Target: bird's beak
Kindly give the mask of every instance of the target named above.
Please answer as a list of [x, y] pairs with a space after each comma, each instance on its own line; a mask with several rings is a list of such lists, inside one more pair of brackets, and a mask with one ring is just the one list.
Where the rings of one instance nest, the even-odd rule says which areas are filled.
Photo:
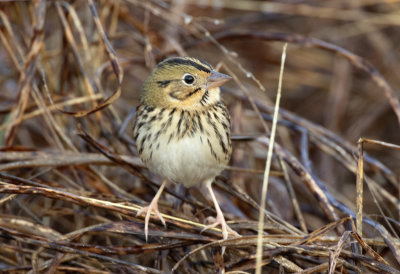
[[232, 77], [228, 75], [212, 70], [211, 73], [211, 75], [207, 78], [207, 82], [206, 87], [208, 89], [218, 87], [222, 85], [229, 80], [233, 78]]

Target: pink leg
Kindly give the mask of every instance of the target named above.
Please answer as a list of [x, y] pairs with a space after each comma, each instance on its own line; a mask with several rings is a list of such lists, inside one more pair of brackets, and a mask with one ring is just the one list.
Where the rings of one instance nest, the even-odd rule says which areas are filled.
[[149, 206], [144, 207], [137, 212], [136, 216], [138, 216], [145, 212], [146, 212], [145, 223], [145, 235], [146, 241], [147, 243], [148, 235], [148, 226], [151, 213], [153, 211], [161, 221], [165, 227], [166, 225], [164, 218], [161, 215], [158, 209], [158, 201], [168, 180], [164, 180], [160, 188], [157, 192], [156, 194], [149, 205]]
[[[215, 223], [212, 224], [205, 227], [202, 231], [204, 231], [208, 229], [213, 228], [219, 225], [221, 225], [222, 235], [223, 235], [223, 239], [227, 239], [228, 237], [228, 233], [230, 233], [237, 237], [242, 237], [238, 233], [230, 228], [226, 222], [223, 214], [221, 210], [219, 205], [212, 188], [212, 184], [213, 180], [211, 180], [206, 182], [206, 186], [208, 189], [213, 201], [217, 214]], [[222, 254], [224, 254], [225, 248], [224, 246], [222, 249]]]

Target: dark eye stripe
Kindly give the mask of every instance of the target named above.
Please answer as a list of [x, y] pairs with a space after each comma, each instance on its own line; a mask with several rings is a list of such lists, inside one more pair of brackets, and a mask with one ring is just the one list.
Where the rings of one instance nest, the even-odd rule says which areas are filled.
[[164, 88], [168, 86], [170, 84], [171, 80], [166, 80], [162, 81], [157, 81], [158, 86], [162, 88]]
[[175, 58], [171, 58], [164, 61], [159, 64], [158, 67], [162, 67], [168, 64], [169, 65], [185, 65], [194, 67], [199, 70], [209, 73], [211, 72], [211, 69], [207, 67], [188, 59], [186, 59], [177, 57]]

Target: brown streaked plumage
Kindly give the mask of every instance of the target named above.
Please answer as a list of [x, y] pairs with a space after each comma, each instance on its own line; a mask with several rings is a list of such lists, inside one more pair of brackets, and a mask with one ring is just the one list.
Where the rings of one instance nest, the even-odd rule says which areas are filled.
[[226, 82], [231, 77], [215, 71], [208, 63], [191, 57], [173, 57], [160, 62], [143, 84], [140, 97], [140, 104], [137, 109], [136, 119], [133, 131], [138, 153], [146, 166], [153, 172], [164, 178], [164, 182], [149, 206], [143, 209], [138, 213], [147, 212], [145, 222], [145, 234], [147, 240], [148, 228], [148, 223], [151, 211], [154, 211], [164, 224], [166, 224], [158, 211], [157, 202], [167, 181], [182, 184], [188, 187], [205, 183], [209, 191], [217, 212], [217, 221], [208, 228], [221, 224], [224, 239], [228, 237], [228, 232], [239, 235], [228, 227], [213, 192], [211, 185], [214, 179], [225, 167], [228, 163], [231, 155], [230, 125], [229, 114], [226, 107], [221, 101], [219, 86]]

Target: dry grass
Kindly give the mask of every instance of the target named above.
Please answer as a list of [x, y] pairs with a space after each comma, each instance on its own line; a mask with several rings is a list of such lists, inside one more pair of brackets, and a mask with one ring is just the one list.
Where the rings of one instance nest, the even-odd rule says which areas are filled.
[[[357, 141], [363, 137], [400, 145], [400, 107], [398, 98], [400, 53], [399, 48], [400, 1], [223, 1], [141, 1], [137, 0], [103, 1], [82, 0], [65, 2], [37, 0], [0, 2], [0, 70], [0, 271], [18, 273], [90, 272], [95, 273], [157, 273], [174, 271], [178, 273], [255, 272], [257, 234], [263, 177], [279, 74], [282, 45], [288, 42], [280, 111], [265, 212], [262, 261], [264, 273], [293, 272], [314, 273], [327, 272], [374, 273], [397, 272], [400, 266], [399, 187], [400, 156], [396, 146], [381, 146], [379, 141], [363, 145], [364, 153], [360, 161]], [[214, 183], [222, 208], [232, 227], [244, 237], [222, 241], [219, 229], [201, 232], [206, 218], [215, 214], [211, 203], [200, 187], [186, 190], [172, 184], [168, 186], [159, 204], [167, 222], [167, 229], [156, 219], [151, 220], [148, 244], [143, 238], [143, 217], [136, 217], [136, 212], [150, 201], [161, 181], [145, 169], [137, 156], [131, 134], [134, 111], [141, 83], [156, 63], [171, 55], [188, 55], [202, 58], [235, 78], [223, 90], [223, 96], [231, 111], [234, 149], [230, 166]], [[220, 252], [222, 245], [228, 247], [223, 257]]]

